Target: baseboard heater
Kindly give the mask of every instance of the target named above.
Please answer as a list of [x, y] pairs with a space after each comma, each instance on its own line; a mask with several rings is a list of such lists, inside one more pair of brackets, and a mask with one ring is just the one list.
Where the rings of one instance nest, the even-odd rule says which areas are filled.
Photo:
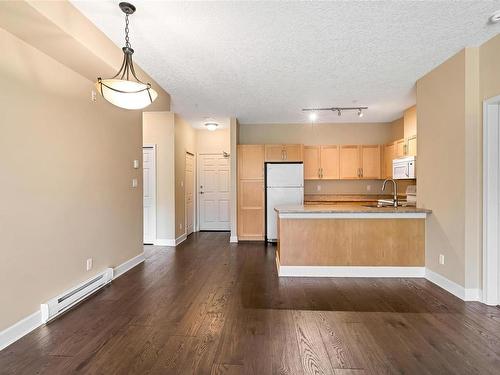
[[82, 283], [73, 288], [41, 305], [41, 317], [42, 323], [46, 323], [69, 309], [101, 288], [112, 281], [113, 277], [113, 269], [108, 267], [105, 271]]

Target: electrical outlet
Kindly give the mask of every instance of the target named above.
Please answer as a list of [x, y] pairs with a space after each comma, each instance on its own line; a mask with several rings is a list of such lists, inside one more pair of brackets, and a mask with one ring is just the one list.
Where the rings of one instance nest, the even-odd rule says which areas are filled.
[[94, 259], [90, 258], [86, 260], [86, 270], [88, 271], [92, 269], [93, 265], [93, 260]]
[[318, 184], [317, 187], [317, 191], [321, 191], [321, 185]]
[[439, 263], [440, 265], [444, 265], [445, 263], [445, 256], [442, 254], [440, 254], [439, 257]]
[[92, 102], [96, 102], [97, 96], [96, 92], [93, 90], [91, 90], [91, 100]]
[[133, 179], [132, 180], [132, 188], [137, 188], [138, 184], [138, 180], [135, 178]]
[[371, 185], [367, 185], [366, 188], [368, 192], [370, 192], [372, 187]]
[[179, 224], [179, 229], [182, 229], [183, 227], [182, 223]]
[[133, 168], [135, 169], [139, 169], [139, 160], [133, 160]]

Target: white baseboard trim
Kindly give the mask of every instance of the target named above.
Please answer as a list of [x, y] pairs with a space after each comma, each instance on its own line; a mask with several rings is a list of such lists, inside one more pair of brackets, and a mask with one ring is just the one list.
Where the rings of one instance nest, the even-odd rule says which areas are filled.
[[367, 266], [286, 266], [280, 266], [277, 259], [278, 273], [280, 277], [402, 277], [421, 278], [425, 277], [425, 267], [393, 267], [377, 266], [373, 267]]
[[119, 265], [113, 269], [113, 279], [117, 278], [136, 266], [145, 261], [145, 257], [144, 252], [140, 254]]
[[40, 326], [42, 324], [40, 311], [36, 311], [36, 312], [19, 321], [13, 325], [0, 332], [0, 351]]
[[187, 236], [185, 233], [175, 239], [157, 239], [154, 241], [154, 245], [161, 246], [176, 246], [186, 240]]
[[177, 238], [175, 240], [175, 246], [176, 246], [185, 241], [187, 237], [187, 234], [185, 233], [183, 234]]
[[[37, 328], [42, 325], [41, 311], [39, 310], [24, 318], [16, 323], [0, 332], [0, 350], [5, 348]], [[119, 265], [113, 269], [113, 280], [122, 275], [131, 269], [145, 261], [144, 252], [134, 257]]]
[[230, 243], [238, 243], [238, 237], [236, 236], [230, 236]]
[[482, 290], [470, 288], [468, 289], [427, 268], [426, 271], [426, 279], [459, 298], [465, 301], [482, 301]]

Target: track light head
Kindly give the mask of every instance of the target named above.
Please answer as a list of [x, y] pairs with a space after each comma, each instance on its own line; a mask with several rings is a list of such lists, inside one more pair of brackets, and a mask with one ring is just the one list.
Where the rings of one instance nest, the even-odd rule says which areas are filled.
[[364, 113], [363, 115], [362, 109], [358, 109], [358, 117], [361, 117], [359, 118], [363, 117]]
[[341, 116], [341, 111], [342, 110], [338, 109], [337, 108], [338, 116]]

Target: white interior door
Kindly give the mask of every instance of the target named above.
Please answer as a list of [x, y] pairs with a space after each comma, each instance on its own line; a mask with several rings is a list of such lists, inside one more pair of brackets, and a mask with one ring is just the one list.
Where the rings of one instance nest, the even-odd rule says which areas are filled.
[[230, 230], [230, 164], [229, 157], [226, 157], [221, 154], [200, 154], [199, 157], [198, 169], [199, 225], [200, 230]]
[[143, 219], [144, 223], [143, 236], [143, 242], [146, 244], [153, 244], [156, 239], [156, 162], [155, 147], [143, 147]]
[[193, 233], [194, 229], [194, 155], [186, 152], [185, 167], [185, 213], [186, 221], [185, 226], [187, 235]]

